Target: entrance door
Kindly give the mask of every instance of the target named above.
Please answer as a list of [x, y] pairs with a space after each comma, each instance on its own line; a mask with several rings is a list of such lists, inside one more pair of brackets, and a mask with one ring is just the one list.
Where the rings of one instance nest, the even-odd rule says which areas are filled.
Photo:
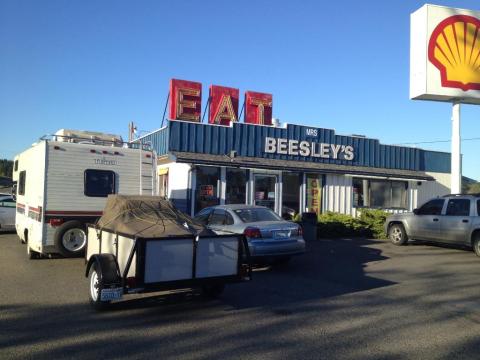
[[254, 191], [253, 195], [254, 197], [254, 205], [264, 206], [276, 211], [277, 198], [276, 185], [278, 176], [274, 175], [254, 174]]

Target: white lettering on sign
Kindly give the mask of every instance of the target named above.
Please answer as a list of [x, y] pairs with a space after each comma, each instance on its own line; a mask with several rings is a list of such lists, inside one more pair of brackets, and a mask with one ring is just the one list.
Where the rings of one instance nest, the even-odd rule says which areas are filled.
[[318, 134], [318, 129], [310, 128], [308, 128], [304, 131], [306, 131], [306, 136], [312, 136], [316, 137]]
[[354, 159], [354, 148], [349, 145], [344, 145], [312, 142], [308, 141], [301, 141], [290, 139], [266, 137], [265, 140], [265, 146], [264, 151], [265, 153], [300, 156], [321, 158], [326, 159], [333, 159], [346, 160], [350, 161]]

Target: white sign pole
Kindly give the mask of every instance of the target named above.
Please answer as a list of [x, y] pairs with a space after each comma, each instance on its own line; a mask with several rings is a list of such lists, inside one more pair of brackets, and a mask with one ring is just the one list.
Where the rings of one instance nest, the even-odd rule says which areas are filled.
[[452, 127], [451, 150], [451, 194], [460, 194], [462, 185], [461, 164], [461, 147], [460, 124], [460, 102], [454, 102], [452, 108]]

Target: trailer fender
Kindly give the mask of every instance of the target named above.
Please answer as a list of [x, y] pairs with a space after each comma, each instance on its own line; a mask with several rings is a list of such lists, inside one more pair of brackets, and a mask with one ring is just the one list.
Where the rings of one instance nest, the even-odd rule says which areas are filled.
[[85, 276], [88, 277], [91, 267], [95, 264], [97, 268], [99, 274], [104, 285], [121, 285], [121, 277], [118, 264], [115, 257], [111, 254], [96, 254], [91, 256], [87, 264]]

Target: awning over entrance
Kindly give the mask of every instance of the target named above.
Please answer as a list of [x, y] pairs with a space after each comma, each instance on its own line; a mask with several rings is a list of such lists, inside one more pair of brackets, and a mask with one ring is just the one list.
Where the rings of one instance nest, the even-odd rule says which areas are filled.
[[186, 152], [172, 152], [170, 153], [175, 157], [177, 162], [235, 167], [239, 167], [293, 171], [320, 172], [324, 173], [345, 174], [364, 176], [369, 176], [392, 177], [409, 180], [415, 180], [432, 181], [434, 178], [421, 171], [416, 171], [358, 166], [353, 166], [297, 161], [281, 160], [261, 158], [236, 156], [232, 157], [224, 155], [216, 155]]

